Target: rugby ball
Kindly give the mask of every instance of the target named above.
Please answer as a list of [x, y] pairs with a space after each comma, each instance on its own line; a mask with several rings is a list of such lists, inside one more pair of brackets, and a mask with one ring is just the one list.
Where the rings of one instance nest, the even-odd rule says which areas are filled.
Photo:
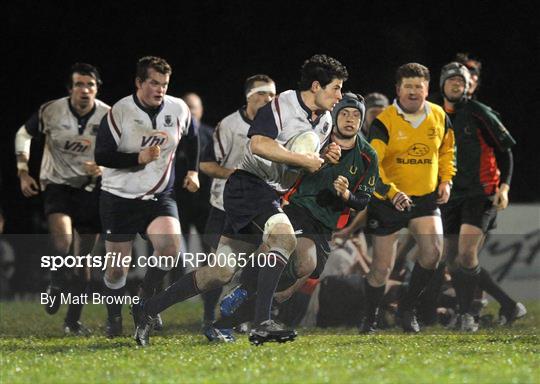
[[[306, 154], [310, 153], [314, 154], [318, 154], [320, 150], [320, 140], [318, 135], [312, 131], [307, 131], [299, 134], [290, 139], [286, 144], [285, 147], [292, 152]], [[292, 166], [284, 165], [284, 169], [282, 181], [283, 181], [282, 185], [292, 186], [298, 177], [302, 172], [302, 168]]]

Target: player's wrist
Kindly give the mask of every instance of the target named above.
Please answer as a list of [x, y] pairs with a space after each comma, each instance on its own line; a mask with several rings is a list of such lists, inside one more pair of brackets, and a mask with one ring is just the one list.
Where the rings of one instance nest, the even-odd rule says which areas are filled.
[[20, 177], [29, 173], [29, 170], [28, 163], [23, 161], [18, 161], [17, 164], [17, 173], [18, 177]]

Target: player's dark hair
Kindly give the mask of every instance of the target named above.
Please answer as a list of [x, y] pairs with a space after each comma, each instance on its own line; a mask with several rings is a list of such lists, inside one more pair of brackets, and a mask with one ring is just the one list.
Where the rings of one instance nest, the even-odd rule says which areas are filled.
[[145, 81], [148, 77], [148, 69], [151, 68], [157, 72], [166, 75], [172, 74], [172, 69], [165, 59], [159, 57], [153, 56], [147, 56], [140, 58], [137, 64], [136, 76], [141, 82]]
[[348, 77], [348, 73], [346, 67], [337, 60], [324, 54], [316, 54], [304, 62], [301, 68], [301, 77], [298, 85], [299, 91], [305, 91], [310, 89], [314, 81], [318, 81], [323, 88], [335, 79], [346, 81]]
[[257, 74], [252, 76], [251, 76], [246, 79], [244, 85], [244, 94], [248, 95], [247, 94], [253, 87], [254, 83], [258, 81], [268, 83], [272, 83], [274, 82], [272, 78], [271, 79], [268, 75], [262, 74]]
[[417, 63], [408, 63], [399, 67], [396, 72], [396, 84], [399, 85], [401, 84], [403, 78], [421, 77], [422, 78], [429, 82], [430, 80], [430, 73], [428, 68], [421, 64]]
[[86, 63], [76, 63], [71, 66], [68, 77], [66, 83], [66, 87], [71, 90], [73, 86], [73, 74], [76, 73], [94, 78], [98, 87], [101, 86], [102, 82], [98, 69], [94, 66], [90, 64]]
[[471, 74], [474, 74], [480, 77], [482, 66], [482, 65], [481, 61], [476, 58], [474, 58], [468, 53], [457, 53], [454, 60], [466, 66]]

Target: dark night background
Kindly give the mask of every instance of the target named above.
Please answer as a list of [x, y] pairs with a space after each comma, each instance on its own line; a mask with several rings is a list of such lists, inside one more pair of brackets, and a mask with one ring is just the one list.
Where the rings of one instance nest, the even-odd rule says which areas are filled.
[[5, 212], [7, 233], [23, 233], [28, 226], [29, 206], [39, 206], [39, 199], [31, 203], [20, 195], [13, 151], [14, 134], [24, 121], [44, 102], [65, 95], [65, 73], [74, 61], [91, 62], [101, 70], [104, 84], [98, 97], [109, 104], [132, 92], [136, 59], [147, 54], [165, 57], [173, 66], [173, 75], [168, 93], [177, 96], [187, 91], [195, 91], [202, 96], [205, 107], [204, 121], [213, 124], [243, 104], [242, 86], [244, 78], [255, 73], [267, 73], [277, 82], [278, 92], [295, 87], [302, 61], [315, 53], [326, 53], [339, 59], [348, 69], [351, 77], [344, 87], [363, 94], [379, 90], [390, 97], [394, 96], [394, 71], [401, 64], [416, 60], [432, 70], [431, 94], [438, 94], [439, 69], [458, 52], [469, 52], [483, 60], [483, 72], [479, 100], [499, 111], [518, 144], [514, 149], [515, 169], [510, 199], [515, 202], [539, 201], [539, 165], [535, 142], [538, 134], [539, 46], [537, 15], [530, 2], [435, 2], [335, 1], [322, 2], [289, 0], [265, 2], [246, 1], [106, 2], [19, 2], [1, 6], [7, 30], [3, 40], [4, 69], [1, 82], [5, 100], [1, 133], [2, 203]]

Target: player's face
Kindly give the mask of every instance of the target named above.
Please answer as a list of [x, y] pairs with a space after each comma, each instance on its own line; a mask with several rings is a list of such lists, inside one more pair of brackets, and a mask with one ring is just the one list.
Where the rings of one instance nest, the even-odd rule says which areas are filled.
[[[255, 112], [260, 108], [268, 103], [274, 99], [276, 93], [264, 91], [260, 91], [253, 94], [247, 100], [248, 105], [252, 107]], [[252, 88], [256, 88], [261, 86], [273, 84], [272, 83], [268, 83], [261, 81], [255, 81]]]
[[396, 87], [399, 103], [406, 113], [417, 113], [424, 105], [424, 103], [428, 95], [429, 87], [429, 82], [422, 77], [413, 77], [409, 78], [403, 78], [400, 84]]
[[370, 107], [366, 112], [366, 123], [367, 127], [370, 127], [372, 123], [375, 119], [385, 108], [383, 107]]
[[358, 132], [360, 128], [361, 117], [361, 113], [358, 109], [354, 108], [344, 108], [339, 111], [337, 118], [337, 124], [338, 130], [341, 135], [346, 138], [354, 137]]
[[315, 89], [315, 104], [319, 110], [327, 111], [331, 111], [335, 105], [342, 99], [342, 95], [341, 91], [343, 84], [343, 80], [338, 79], [334, 79], [324, 87], [320, 87], [319, 84]]
[[140, 102], [147, 107], [156, 108], [160, 106], [163, 101], [165, 95], [169, 84], [169, 74], [163, 74], [156, 71], [152, 68], [148, 68], [148, 77], [143, 81], [137, 78], [136, 80], [137, 92], [137, 96]]
[[471, 96], [473, 95], [476, 90], [478, 85], [479, 77], [477, 74], [471, 74], [469, 87], [468, 91], [468, 95]]
[[203, 113], [203, 107], [201, 99], [196, 95], [192, 94], [190, 94], [186, 96], [184, 100], [188, 106], [193, 117], [194, 117], [199, 121], [201, 120]]
[[465, 91], [465, 83], [464, 79], [460, 76], [453, 76], [445, 80], [443, 87], [443, 91], [446, 98], [451, 102], [455, 102], [459, 101], [462, 97]]
[[70, 94], [72, 105], [76, 106], [82, 109], [86, 109], [88, 107], [94, 105], [96, 95], [98, 89], [96, 80], [92, 76], [84, 75], [77, 73], [72, 73], [72, 86], [69, 92]]

